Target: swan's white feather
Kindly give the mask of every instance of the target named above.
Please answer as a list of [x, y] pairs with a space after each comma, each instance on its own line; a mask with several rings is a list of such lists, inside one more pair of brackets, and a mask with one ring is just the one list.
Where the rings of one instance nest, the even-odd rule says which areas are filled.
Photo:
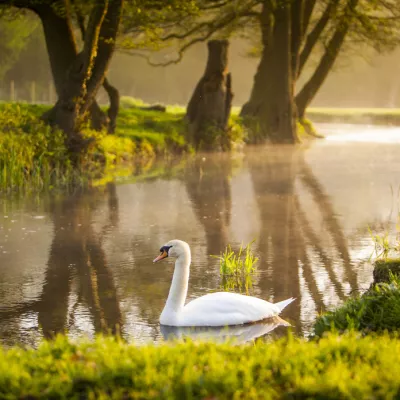
[[179, 316], [177, 323], [181, 326], [214, 326], [239, 325], [262, 320], [276, 316], [281, 312], [281, 308], [277, 305], [258, 298], [227, 292], [220, 292], [216, 293], [211, 293], [193, 300], [186, 305]]

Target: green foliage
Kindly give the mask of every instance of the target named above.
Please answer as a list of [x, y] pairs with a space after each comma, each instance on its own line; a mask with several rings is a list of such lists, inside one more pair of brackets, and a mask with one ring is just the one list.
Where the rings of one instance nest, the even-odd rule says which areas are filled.
[[222, 288], [227, 291], [236, 291], [248, 293], [252, 286], [252, 276], [256, 271], [256, 264], [259, 260], [253, 253], [250, 246], [255, 242], [253, 241], [244, 247], [241, 243], [238, 253], [234, 252], [229, 244], [221, 256], [212, 255], [212, 257], [219, 259], [220, 263], [220, 272], [222, 279]]
[[38, 119], [27, 108], [16, 105], [3, 105], [0, 110], [0, 124], [1, 128], [0, 139], [0, 189], [13, 189], [17, 187], [32, 185], [36, 187], [51, 186], [54, 182], [64, 183], [72, 178], [72, 169], [66, 153], [63, 134], [58, 131], [53, 131]]
[[400, 371], [398, 361], [400, 350], [400, 341], [386, 336], [361, 338], [353, 334], [340, 337], [330, 335], [318, 341], [308, 342], [290, 337], [270, 343], [260, 342], [250, 345], [233, 346], [229, 344], [199, 343], [190, 342], [156, 346], [148, 345], [137, 347], [114, 337], [97, 337], [93, 342], [87, 341], [73, 342], [61, 336], [50, 342], [43, 342], [37, 350], [16, 348], [0, 351], [0, 398], [76, 398], [177, 399], [332, 399], [357, 399], [366, 398], [385, 399], [396, 398], [400, 390]]
[[387, 258], [385, 259], [379, 259], [374, 262], [374, 269], [373, 273], [374, 279], [374, 284], [379, 283], [386, 282], [390, 282], [390, 275], [400, 276], [400, 258], [395, 259]]
[[373, 286], [365, 293], [361, 296], [355, 297], [348, 300], [340, 307], [333, 311], [325, 313], [318, 317], [314, 327], [315, 335], [322, 336], [325, 332], [333, 330], [341, 332], [348, 330], [354, 330], [361, 331], [365, 333], [374, 332], [382, 332], [386, 330], [390, 332], [400, 331], [400, 278], [396, 277], [392, 275], [389, 283], [379, 283]]
[[323, 138], [324, 136], [318, 133], [310, 120], [305, 118], [304, 118], [297, 120], [297, 129], [298, 137], [300, 141], [306, 140], [312, 138]]
[[[243, 144], [244, 130], [240, 123], [231, 119], [228, 127], [226, 130], [213, 124], [207, 124], [201, 128], [202, 133], [200, 139], [196, 145], [199, 151], [229, 151], [238, 148]], [[197, 141], [192, 137], [188, 137], [189, 142], [193, 142]]]
[[167, 151], [178, 152], [191, 151], [187, 143], [185, 137], [186, 126], [183, 119], [184, 115], [182, 112], [164, 112], [139, 109], [134, 99], [129, 103], [126, 98], [124, 101], [125, 107], [121, 109], [118, 117], [116, 135], [126, 137], [138, 143], [147, 142], [153, 147], [153, 152], [158, 153], [163, 153]]
[[[59, 187], [70, 185], [81, 185], [96, 184], [102, 180], [93, 181], [92, 179], [121, 173], [128, 174], [127, 169], [120, 167], [152, 158], [157, 154], [170, 152], [177, 153], [191, 150], [185, 140], [184, 132], [185, 128], [182, 112], [174, 113], [142, 110], [136, 107], [122, 109], [118, 118], [116, 133], [112, 135], [87, 129], [82, 132], [85, 136], [96, 139], [86, 153], [81, 156], [79, 165], [73, 168], [70, 157], [64, 144], [64, 135], [59, 131], [53, 131], [41, 121], [40, 117], [49, 107], [40, 105], [0, 103], [0, 190], [24, 189], [33, 188], [37, 189]], [[130, 104], [139, 103], [133, 99]]]

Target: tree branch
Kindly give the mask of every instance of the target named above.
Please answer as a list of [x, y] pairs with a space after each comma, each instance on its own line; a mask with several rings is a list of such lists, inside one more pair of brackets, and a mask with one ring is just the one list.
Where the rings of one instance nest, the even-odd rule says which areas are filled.
[[359, 0], [348, 0], [344, 13], [338, 24], [334, 34], [330, 40], [320, 61], [312, 76], [296, 97], [296, 103], [300, 117], [304, 116], [305, 110], [326, 78], [336, 59], [339, 53], [349, 29], [352, 18], [351, 18], [354, 11], [358, 4]]
[[311, 32], [307, 36], [306, 42], [300, 55], [298, 73], [299, 77], [310, 55], [322, 33], [326, 27], [330, 19], [331, 15], [336, 9], [339, 3], [339, 0], [331, 0], [328, 4], [325, 10], [315, 26]]
[[[122, 53], [143, 58], [147, 60], [148, 64], [155, 67], [164, 67], [170, 65], [179, 63], [182, 59], [184, 52], [194, 44], [208, 40], [211, 36], [224, 27], [228, 26], [238, 18], [246, 17], [249, 11], [244, 9], [242, 12], [233, 12], [224, 16], [224, 18], [216, 22], [215, 20], [206, 22], [199, 23], [198, 25], [186, 32], [180, 34], [176, 33], [172, 33], [160, 39], [164, 41], [174, 39], [184, 39], [197, 33], [200, 32], [201, 35], [193, 38], [187, 42], [177, 50], [177, 58], [163, 62], [155, 62], [151, 61], [150, 56], [139, 52], [134, 52], [127, 50], [118, 50]], [[201, 32], [204, 27], [208, 27], [205, 32]]]

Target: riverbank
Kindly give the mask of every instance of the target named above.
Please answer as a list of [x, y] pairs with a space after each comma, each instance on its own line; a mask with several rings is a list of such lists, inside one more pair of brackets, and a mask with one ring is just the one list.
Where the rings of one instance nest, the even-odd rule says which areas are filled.
[[185, 130], [182, 109], [170, 107], [166, 112], [144, 110], [132, 99], [122, 99], [121, 108], [117, 122], [117, 129], [113, 136], [87, 129], [83, 133], [96, 139], [82, 158], [78, 166], [72, 166], [65, 146], [63, 136], [60, 132], [53, 132], [38, 119], [50, 107], [45, 105], [18, 104], [0, 103], [0, 124], [2, 133], [0, 137], [0, 191], [27, 190], [32, 188], [35, 190], [61, 188], [68, 186], [85, 186], [117, 176], [129, 176], [137, 169], [151, 164], [156, 157], [193, 152], [184, 135]]
[[357, 124], [380, 125], [400, 125], [400, 109], [394, 108], [309, 108], [306, 113], [306, 117], [314, 123], [340, 123]]
[[[128, 177], [143, 165], [149, 165], [157, 157], [193, 153], [193, 149], [188, 142], [186, 134], [187, 129], [184, 120], [185, 108], [180, 106], [166, 106], [164, 111], [146, 109], [146, 104], [133, 98], [122, 97], [115, 135], [109, 135], [86, 129], [83, 134], [96, 139], [82, 158], [78, 166], [73, 167], [64, 143], [63, 135], [59, 132], [53, 132], [38, 119], [51, 106], [25, 103], [0, 103], [0, 124], [2, 133], [0, 137], [0, 192], [24, 191], [95, 185], [120, 177]], [[400, 110], [360, 109], [310, 109], [307, 115], [308, 119], [314, 122], [383, 123], [400, 124]], [[241, 143], [245, 137], [245, 129], [238, 118], [239, 108], [235, 107], [232, 111], [231, 122], [235, 138]], [[299, 124], [299, 135], [302, 140], [316, 137], [320, 137], [307, 119]]]

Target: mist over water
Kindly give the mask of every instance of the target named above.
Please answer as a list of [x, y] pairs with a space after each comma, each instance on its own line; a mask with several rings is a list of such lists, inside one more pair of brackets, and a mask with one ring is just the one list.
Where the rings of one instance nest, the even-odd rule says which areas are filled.
[[[221, 282], [218, 263], [210, 254], [219, 254], [229, 242], [235, 247], [255, 239], [254, 251], [260, 259], [251, 294], [274, 302], [293, 296], [298, 300], [283, 311], [282, 317], [291, 323], [297, 333], [308, 335], [317, 312], [335, 307], [353, 292], [366, 289], [372, 280], [372, 267], [369, 261], [373, 248], [368, 228], [379, 234], [394, 227], [398, 212], [400, 181], [399, 141], [396, 137], [398, 128], [322, 124], [317, 128], [328, 137], [302, 148], [289, 146], [248, 148], [244, 154], [206, 154], [180, 161], [169, 178], [117, 185], [110, 184], [105, 188], [71, 195], [43, 196], [34, 199], [0, 199], [0, 341], [7, 345], [21, 342], [35, 344], [43, 336], [48, 337], [57, 332], [68, 331], [71, 336], [120, 331], [125, 338], [136, 342], [159, 341], [171, 335], [170, 331], [160, 330], [158, 319], [167, 298], [173, 271], [172, 261], [152, 264], [160, 246], [172, 238], [188, 241], [193, 252], [188, 300], [219, 289]], [[231, 334], [244, 338], [269, 332], [278, 336], [287, 328], [263, 325]], [[214, 336], [225, 336], [224, 332], [216, 332]], [[171, 332], [179, 337], [185, 332]]]

